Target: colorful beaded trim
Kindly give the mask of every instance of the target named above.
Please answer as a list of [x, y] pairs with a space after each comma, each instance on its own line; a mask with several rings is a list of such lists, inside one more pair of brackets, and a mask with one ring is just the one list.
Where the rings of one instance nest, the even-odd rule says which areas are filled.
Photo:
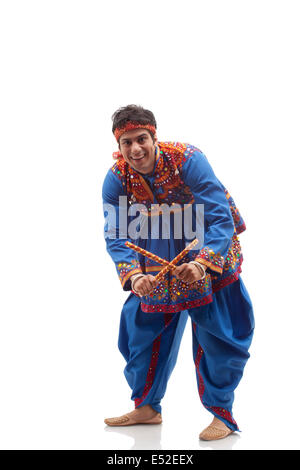
[[152, 305], [141, 303], [141, 310], [146, 313], [155, 313], [159, 312], [168, 313], [176, 313], [183, 310], [198, 307], [210, 303], [213, 299], [211, 294], [203, 298], [192, 301], [186, 301], [181, 303], [170, 305]]
[[136, 259], [133, 259], [131, 264], [127, 263], [118, 263], [117, 265], [117, 269], [119, 277], [122, 287], [124, 287], [127, 281], [133, 274], [142, 273], [142, 271], [141, 267], [139, 263]]
[[243, 220], [239, 211], [237, 208], [233, 199], [230, 195], [226, 189], [225, 188], [225, 192], [227, 200], [228, 200], [231, 212], [233, 218], [236, 231], [237, 234], [239, 234], [246, 230], [246, 226], [244, 220]]
[[140, 128], [149, 130], [155, 137], [156, 133], [156, 129], [153, 125], [149, 124], [141, 124], [137, 122], [132, 121], [128, 121], [124, 126], [120, 128], [116, 128], [114, 132], [114, 135], [117, 141], [119, 141], [120, 137], [126, 132], [136, 129]]
[[223, 269], [224, 259], [219, 253], [215, 254], [213, 250], [208, 247], [203, 247], [200, 251], [198, 255], [196, 256], [195, 260], [200, 262], [204, 264], [212, 270], [222, 274]]

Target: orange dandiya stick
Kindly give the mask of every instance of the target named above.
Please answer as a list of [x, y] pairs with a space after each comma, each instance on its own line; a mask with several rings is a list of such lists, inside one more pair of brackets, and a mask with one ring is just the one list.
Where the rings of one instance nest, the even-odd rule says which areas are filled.
[[153, 260], [154, 261], [165, 266], [167, 266], [171, 265], [171, 269], [175, 269], [176, 267], [176, 265], [171, 262], [168, 261], [140, 247], [135, 245], [128, 241], [127, 242], [126, 240], [125, 245], [137, 252], [148, 258]]
[[160, 271], [160, 273], [155, 276], [155, 280], [159, 282], [160, 281], [161, 281], [165, 274], [172, 269], [174, 269], [173, 266], [177, 264], [188, 252], [189, 251], [198, 243], [198, 239], [196, 239], [192, 242], [182, 251], [166, 266]]

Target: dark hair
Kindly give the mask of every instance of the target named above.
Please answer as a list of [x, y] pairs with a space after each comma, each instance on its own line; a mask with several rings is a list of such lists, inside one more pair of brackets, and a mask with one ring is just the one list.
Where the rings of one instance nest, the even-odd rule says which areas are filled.
[[[112, 127], [112, 131], [114, 134], [115, 129], [122, 127], [129, 121], [136, 122], [140, 124], [151, 124], [156, 128], [157, 126], [155, 118], [153, 113], [149, 110], [143, 108], [143, 107], [136, 105], [127, 105], [116, 110], [112, 116], [113, 125]], [[151, 132], [152, 138], [154, 137]]]

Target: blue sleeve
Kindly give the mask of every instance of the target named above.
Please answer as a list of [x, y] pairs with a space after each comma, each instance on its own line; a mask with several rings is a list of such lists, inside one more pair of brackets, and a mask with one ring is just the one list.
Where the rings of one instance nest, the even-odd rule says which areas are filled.
[[126, 194], [123, 188], [122, 183], [114, 173], [110, 169], [104, 181], [102, 191], [103, 209], [105, 220], [104, 236], [105, 236], [107, 250], [115, 264], [118, 275], [122, 286], [124, 290], [130, 290], [131, 286], [130, 277], [134, 274], [143, 272], [136, 255], [130, 248], [126, 247], [125, 243], [127, 239], [127, 202]]
[[223, 186], [216, 177], [205, 155], [200, 150], [195, 150], [182, 166], [182, 176], [184, 183], [191, 189], [194, 199], [194, 204], [204, 204], [204, 242], [196, 260], [207, 266], [214, 271], [222, 273], [224, 263], [224, 259], [230, 247], [235, 228], [228, 201]]

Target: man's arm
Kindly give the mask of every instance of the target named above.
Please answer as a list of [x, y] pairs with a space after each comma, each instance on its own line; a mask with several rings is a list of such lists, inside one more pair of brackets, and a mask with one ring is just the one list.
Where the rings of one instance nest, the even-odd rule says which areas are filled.
[[195, 260], [215, 272], [222, 273], [225, 258], [231, 244], [231, 240], [234, 233], [234, 223], [228, 202], [222, 185], [216, 177], [204, 154], [197, 149], [187, 160], [182, 167], [182, 176], [183, 180], [191, 189], [196, 204], [204, 204], [204, 242]]
[[[115, 264], [118, 275], [122, 286], [124, 290], [131, 290], [131, 277], [135, 274], [143, 274], [140, 264], [136, 255], [132, 250], [125, 245], [126, 237], [126, 233], [120, 233], [120, 216], [122, 217], [121, 211], [127, 211], [127, 204], [126, 207], [119, 206], [119, 196], [126, 196], [121, 182], [114, 173], [110, 169], [104, 181], [102, 190], [103, 206], [105, 221], [104, 235], [105, 237], [107, 250]], [[127, 233], [127, 223], [124, 228]]]

